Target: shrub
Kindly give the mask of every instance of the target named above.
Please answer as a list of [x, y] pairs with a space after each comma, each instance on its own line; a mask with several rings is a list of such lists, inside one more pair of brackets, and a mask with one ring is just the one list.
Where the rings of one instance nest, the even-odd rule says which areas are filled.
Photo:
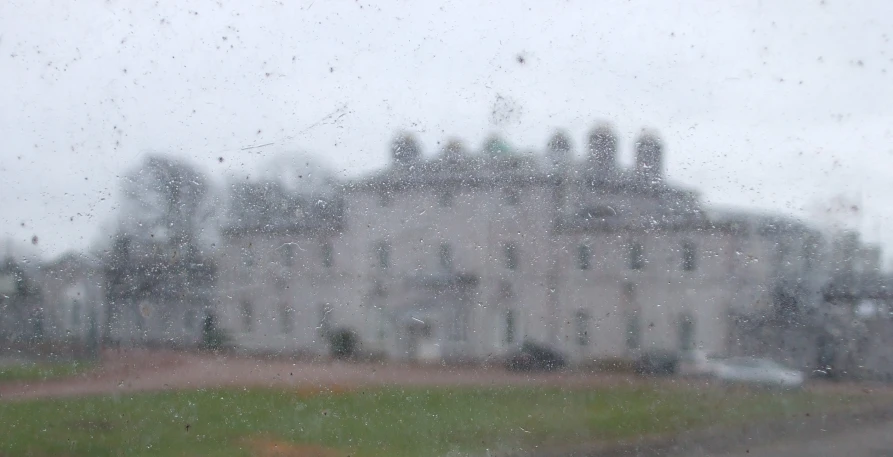
[[213, 314], [207, 314], [202, 322], [202, 338], [200, 344], [201, 349], [213, 351], [218, 351], [225, 348], [229, 342], [229, 338], [225, 331], [224, 331], [217, 326], [216, 321]]
[[332, 356], [337, 359], [348, 359], [356, 357], [359, 347], [359, 339], [357, 333], [350, 329], [343, 328], [332, 330], [328, 335], [330, 346]]

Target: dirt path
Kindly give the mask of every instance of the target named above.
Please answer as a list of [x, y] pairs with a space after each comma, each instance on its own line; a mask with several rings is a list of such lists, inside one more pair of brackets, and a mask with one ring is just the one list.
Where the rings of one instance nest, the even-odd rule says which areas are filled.
[[[525, 374], [508, 372], [500, 368], [425, 366], [413, 366], [396, 363], [378, 363], [312, 362], [238, 356], [223, 356], [167, 351], [131, 350], [122, 352], [112, 351], [105, 354], [98, 369], [78, 377], [29, 383], [21, 382], [0, 384], [0, 400], [11, 400], [50, 397], [113, 394], [174, 389], [193, 389], [209, 387], [290, 387], [319, 390], [342, 390], [365, 386], [429, 386], [544, 385], [568, 387], [594, 387], [610, 385], [636, 385], [660, 383], [670, 387], [704, 386], [706, 381], [677, 378], [645, 379], [630, 375], [570, 372]], [[813, 383], [809, 389], [828, 392], [857, 393], [893, 392], [891, 386], [879, 384]]]
[[525, 385], [588, 386], [625, 384], [630, 385], [643, 382], [634, 376], [578, 373], [519, 374], [507, 372], [500, 368], [445, 367], [441, 366], [421, 367], [400, 364], [325, 362], [317, 363], [233, 356], [217, 356], [186, 353], [135, 350], [126, 352], [105, 354], [99, 368], [93, 372], [73, 378], [37, 382], [0, 384], [0, 399], [9, 400], [48, 397], [109, 394], [172, 389], [236, 386], [294, 386], [300, 388], [326, 389], [330, 388], [341, 389], [373, 385], [451, 386], [472, 385]]

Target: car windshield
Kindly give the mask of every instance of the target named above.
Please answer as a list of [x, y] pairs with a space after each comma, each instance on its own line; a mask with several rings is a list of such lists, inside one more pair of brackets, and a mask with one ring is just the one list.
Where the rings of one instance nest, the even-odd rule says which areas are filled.
[[773, 1], [657, 0], [615, 1], [199, 0], [4, 0], [0, 10], [0, 456], [168, 456], [465, 457], [567, 455], [891, 455], [893, 432], [893, 219], [893, 0], [795, 0]]

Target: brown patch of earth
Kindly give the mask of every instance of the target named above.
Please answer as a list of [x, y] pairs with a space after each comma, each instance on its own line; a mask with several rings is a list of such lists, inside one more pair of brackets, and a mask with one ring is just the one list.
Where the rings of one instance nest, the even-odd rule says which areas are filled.
[[[147, 391], [237, 387], [260, 387], [294, 389], [300, 395], [318, 395], [328, 393], [340, 393], [371, 386], [474, 386], [543, 385], [586, 388], [607, 385], [633, 385], [651, 382], [632, 375], [574, 372], [542, 373], [511, 373], [500, 367], [454, 367], [438, 365], [418, 366], [398, 363], [344, 362], [315, 362], [230, 355], [219, 355], [185, 352], [141, 350], [105, 351], [98, 369], [78, 377], [32, 382], [0, 383], [0, 400], [22, 400], [32, 398], [94, 395], [116, 395]], [[670, 385], [684, 381], [672, 380]]]
[[344, 452], [336, 449], [317, 445], [301, 444], [297, 444], [275, 439], [268, 437], [256, 437], [243, 440], [243, 445], [248, 448], [251, 455], [257, 457], [332, 457], [344, 455]]
[[348, 393], [356, 389], [355, 388], [334, 384], [335, 385], [321, 386], [316, 386], [310, 385], [304, 386], [300, 386], [293, 391], [298, 398], [307, 398], [325, 395], [338, 395]]

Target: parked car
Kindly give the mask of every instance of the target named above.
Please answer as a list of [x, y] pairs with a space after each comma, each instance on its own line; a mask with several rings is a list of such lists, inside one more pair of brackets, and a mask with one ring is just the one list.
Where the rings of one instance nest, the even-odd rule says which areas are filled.
[[680, 356], [678, 352], [665, 350], [651, 350], [643, 353], [636, 362], [635, 370], [638, 374], [645, 375], [670, 375], [676, 373], [679, 364]]
[[734, 357], [717, 361], [713, 368], [713, 374], [715, 378], [725, 382], [738, 383], [787, 388], [797, 388], [803, 385], [805, 377], [802, 372], [785, 367], [778, 363], [768, 359], [745, 357]]
[[543, 345], [531, 342], [524, 342], [519, 349], [511, 354], [507, 359], [506, 364], [506, 368], [512, 371], [554, 371], [565, 367], [566, 361], [564, 357], [557, 351]]
[[716, 358], [711, 357], [703, 350], [684, 351], [680, 356], [677, 368], [677, 373], [683, 376], [694, 377], [700, 377], [713, 376], [716, 365]]

